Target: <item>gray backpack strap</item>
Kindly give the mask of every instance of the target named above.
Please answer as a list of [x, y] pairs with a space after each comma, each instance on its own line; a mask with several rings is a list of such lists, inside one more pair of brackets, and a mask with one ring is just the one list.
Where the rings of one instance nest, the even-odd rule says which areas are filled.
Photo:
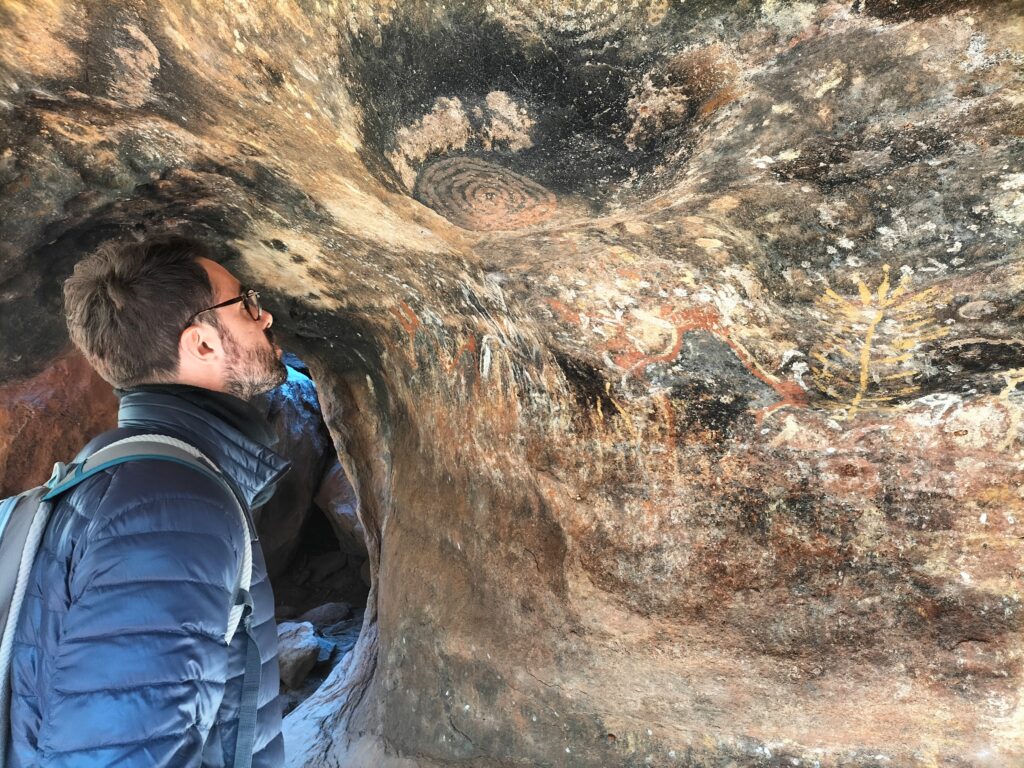
[[[6, 626], [8, 617], [17, 613], [10, 610], [15, 597], [14, 590], [24, 560], [31, 562], [38, 549], [39, 540], [33, 534], [45, 526], [48, 510], [40, 509], [42, 500], [48, 489], [44, 486], [40, 486], [17, 496], [0, 502], [0, 585], [4, 585], [0, 593], [0, 626]], [[27, 546], [31, 546], [27, 556], [23, 556]]]
[[252, 764], [252, 752], [254, 744], [257, 719], [258, 696], [262, 677], [262, 663], [261, 654], [252, 631], [251, 614], [253, 604], [249, 591], [244, 592], [244, 611], [242, 621], [247, 640], [246, 658], [238, 720], [233, 768], [250, 768]]
[[2, 592], [0, 598], [2, 602], [3, 630], [0, 640], [0, 766], [6, 765], [6, 752], [10, 726], [11, 679], [10, 672], [14, 636], [32, 565], [41, 543], [52, 505], [41, 500], [48, 489], [44, 485], [0, 503], [0, 564]]
[[226, 482], [217, 467], [197, 449], [185, 442], [161, 435], [139, 435], [118, 440], [90, 455], [85, 461], [69, 466], [59, 463], [55, 465], [53, 474], [47, 484], [51, 488], [45, 500], [53, 499], [85, 479], [115, 465], [128, 461], [142, 459], [158, 459], [172, 461], [190, 466], [204, 472], [222, 483]]

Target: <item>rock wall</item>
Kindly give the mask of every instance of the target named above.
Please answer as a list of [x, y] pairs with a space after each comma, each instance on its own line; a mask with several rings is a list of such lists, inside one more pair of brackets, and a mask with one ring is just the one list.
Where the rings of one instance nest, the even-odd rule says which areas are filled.
[[50, 477], [55, 462], [70, 462], [91, 437], [116, 426], [117, 401], [110, 388], [90, 367], [86, 361], [76, 350], [66, 350], [35, 376], [12, 379], [0, 386], [0, 498], [11, 496], [43, 483]]
[[1022, 87], [1024, 3], [944, 0], [571, 2], [359, 2], [20, 3], [0, 2], [0, 381], [37, 374], [65, 347], [58, 286], [82, 253], [105, 239], [174, 231], [205, 237], [225, 264], [267, 296], [280, 337], [309, 364], [345, 474], [353, 479], [374, 580], [354, 656], [287, 720], [290, 765], [549, 766], [1012, 766], [1024, 761], [1022, 686], [1022, 417], [1024, 413]]

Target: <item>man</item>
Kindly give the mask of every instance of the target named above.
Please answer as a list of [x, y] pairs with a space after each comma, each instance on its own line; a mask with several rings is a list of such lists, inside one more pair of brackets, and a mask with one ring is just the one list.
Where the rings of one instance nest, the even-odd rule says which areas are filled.
[[[236, 632], [229, 647], [223, 640], [245, 539], [234, 498], [224, 485], [190, 467], [165, 461], [133, 461], [104, 470], [63, 495], [55, 508], [31, 576], [18, 627], [12, 664], [12, 731], [7, 758], [10, 766], [137, 767], [233, 766], [247, 640], [243, 631]], [[163, 434], [192, 444], [218, 466], [247, 510], [266, 501], [289, 464], [269, 448], [276, 440], [269, 426], [246, 400], [285, 381], [287, 372], [271, 334], [272, 315], [196, 242], [176, 239], [103, 248], [79, 263], [64, 286], [67, 322], [72, 340], [120, 397], [119, 428], [92, 441], [83, 454], [132, 434]], [[253, 766], [275, 768], [283, 763], [274, 601], [260, 545], [252, 531], [252, 622], [262, 664]]]

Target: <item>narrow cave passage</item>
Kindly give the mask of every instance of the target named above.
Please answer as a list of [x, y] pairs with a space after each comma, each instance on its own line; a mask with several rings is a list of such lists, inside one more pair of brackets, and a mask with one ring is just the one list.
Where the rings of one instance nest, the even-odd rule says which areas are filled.
[[274, 585], [279, 636], [279, 649], [282, 674], [283, 714], [287, 714], [316, 690], [337, 664], [343, 664], [358, 640], [367, 600], [369, 576], [368, 560], [342, 548], [326, 513], [314, 504], [303, 526], [297, 550], [286, 570]]
[[285, 716], [313, 693], [339, 663], [343, 664], [359, 638], [370, 585], [370, 572], [365, 538], [357, 515], [359, 500], [337, 457], [321, 413], [314, 384], [304, 363], [293, 355], [284, 356], [289, 368], [288, 382], [264, 396], [260, 401], [280, 438], [276, 450], [293, 463], [274, 496], [255, 516], [275, 596], [275, 614], [278, 624], [282, 706]]

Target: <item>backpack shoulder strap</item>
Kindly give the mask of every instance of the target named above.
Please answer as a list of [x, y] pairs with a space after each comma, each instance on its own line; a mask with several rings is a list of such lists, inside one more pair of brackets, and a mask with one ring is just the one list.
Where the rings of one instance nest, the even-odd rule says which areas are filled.
[[11, 690], [10, 673], [15, 631], [31, 568], [40, 545], [49, 516], [50, 505], [42, 500], [46, 487], [40, 486], [11, 499], [5, 499], [0, 504], [3, 529], [0, 535], [0, 632], [0, 766], [5, 764], [7, 744], [10, 730], [10, 712]]
[[78, 464], [66, 465], [58, 462], [50, 479], [46, 484], [50, 489], [44, 500], [51, 500], [88, 478], [111, 467], [130, 461], [142, 459], [156, 459], [170, 461], [190, 466], [227, 485], [226, 481], [217, 467], [195, 447], [177, 439], [161, 435], [139, 435], [121, 439], [95, 452]]

